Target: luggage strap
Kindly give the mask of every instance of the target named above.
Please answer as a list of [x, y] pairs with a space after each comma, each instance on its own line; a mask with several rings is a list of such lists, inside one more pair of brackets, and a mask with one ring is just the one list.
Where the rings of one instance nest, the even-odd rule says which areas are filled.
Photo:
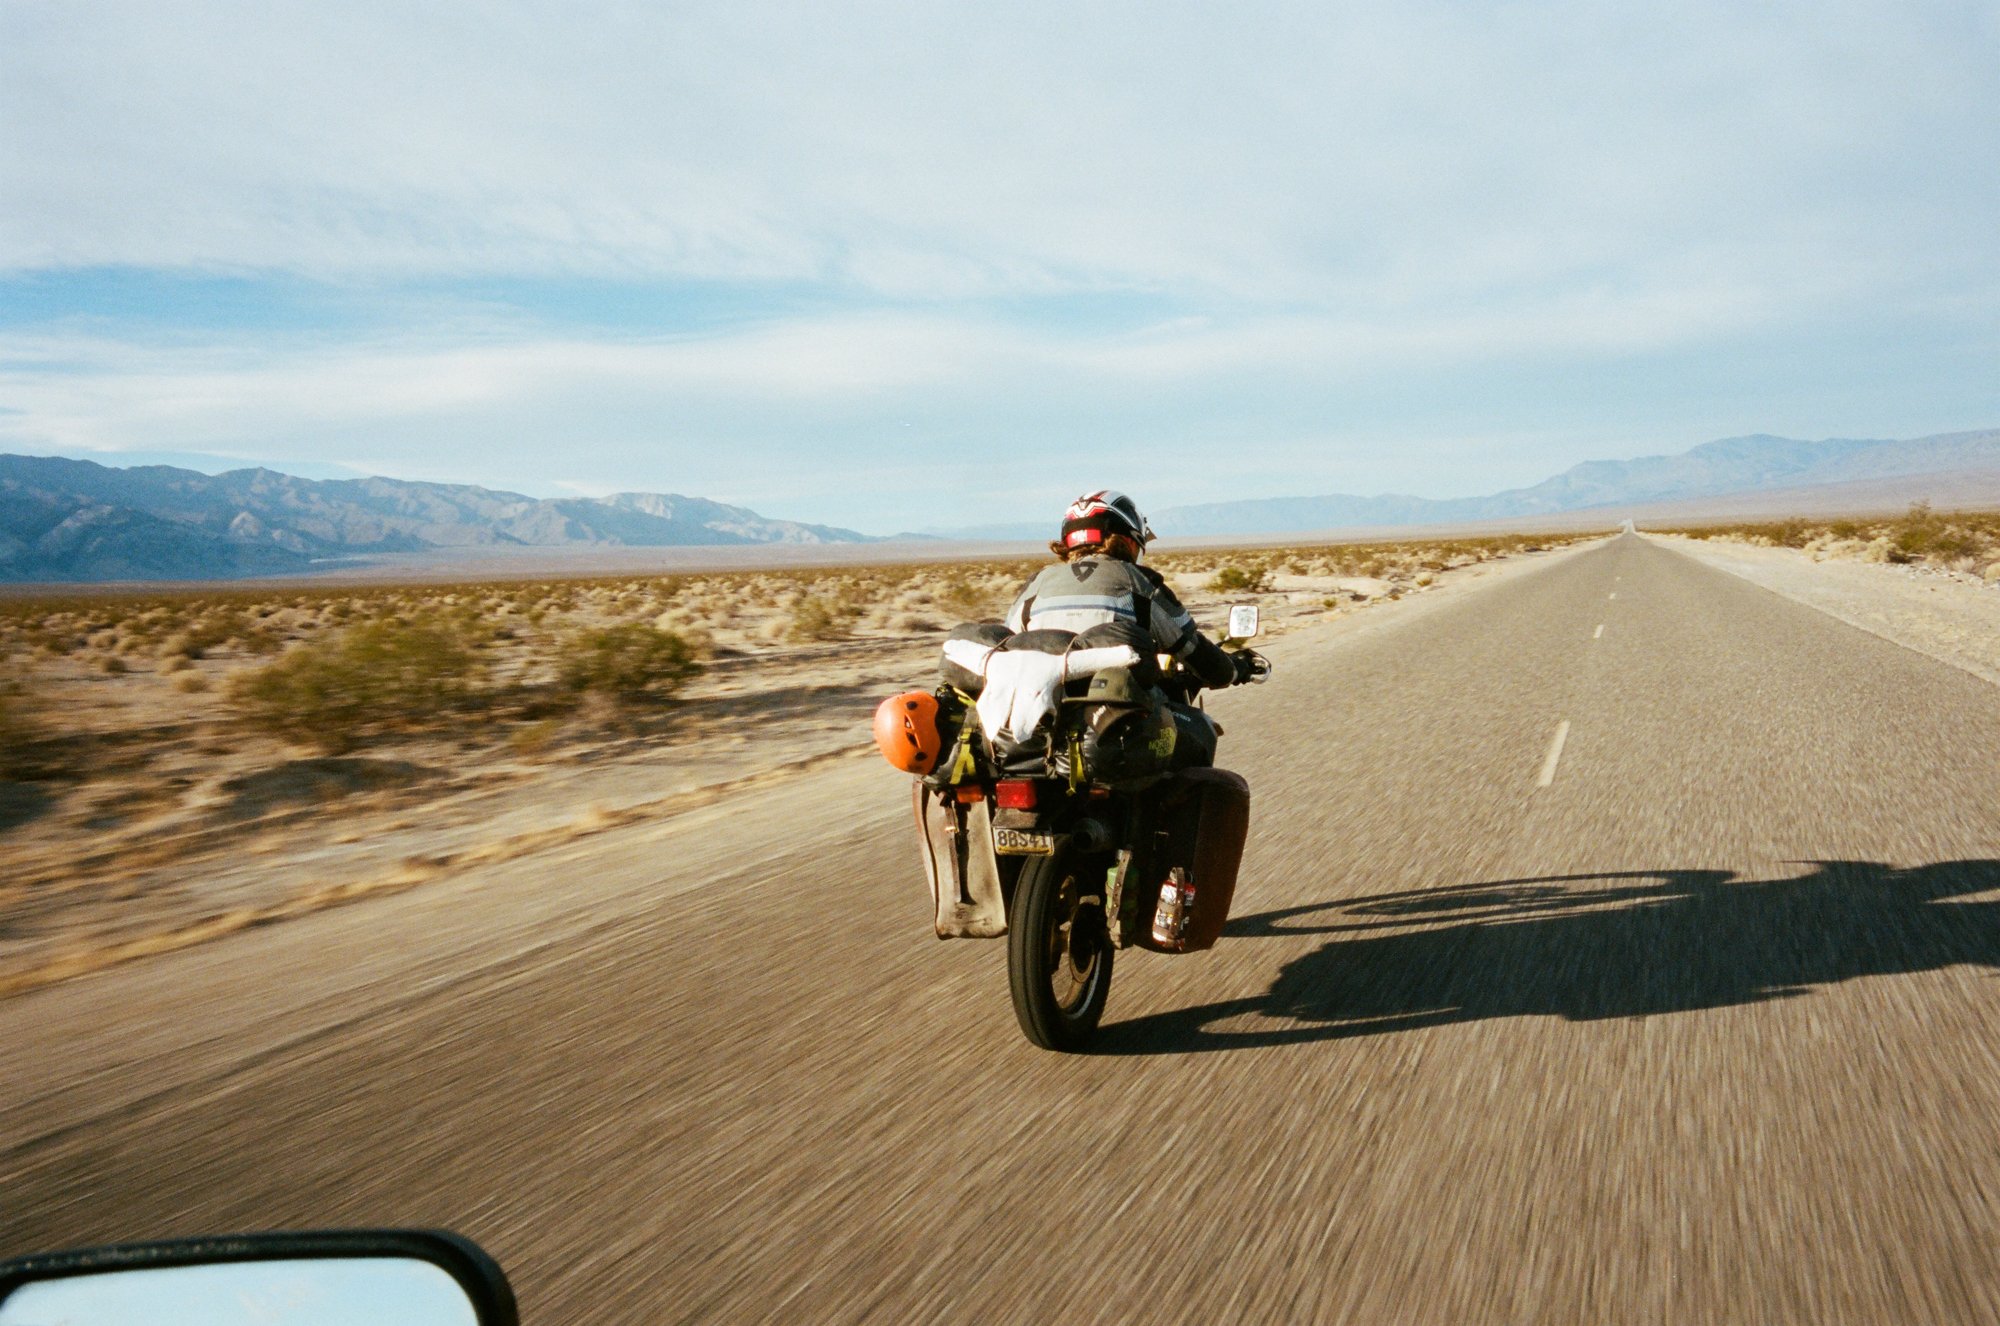
[[973, 733], [979, 729], [970, 706], [970, 697], [965, 697], [968, 703], [961, 729], [953, 764], [948, 781], [949, 785], [958, 785], [968, 776], [976, 773], [977, 762], [973, 747]]

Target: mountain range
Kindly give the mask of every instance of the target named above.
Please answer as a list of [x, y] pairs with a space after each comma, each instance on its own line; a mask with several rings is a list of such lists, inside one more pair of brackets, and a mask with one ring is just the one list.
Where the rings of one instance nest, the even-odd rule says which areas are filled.
[[299, 572], [330, 561], [376, 554], [508, 545], [536, 547], [721, 545], [858, 542], [866, 537], [850, 530], [766, 518], [748, 509], [672, 494], [622, 493], [603, 498], [542, 499], [477, 487], [370, 478], [314, 481], [257, 467], [214, 475], [168, 466], [110, 467], [75, 459], [0, 455], [0, 581], [70, 581], [222, 578]]
[[[370, 555], [488, 547], [580, 548], [853, 543], [870, 541], [853, 530], [769, 519], [747, 509], [673, 494], [622, 493], [603, 498], [541, 499], [478, 487], [370, 478], [312, 480], [257, 467], [212, 475], [167, 465], [112, 468], [82, 460], [0, 455], [0, 581], [184, 580], [295, 573]], [[1509, 521], [1600, 510], [1621, 516], [1638, 507], [1698, 515], [1703, 503], [1740, 510], [1759, 493], [1769, 494], [1770, 512], [1881, 509], [1916, 492], [1948, 507], [1956, 494], [1992, 493], [2000, 482], [2000, 428], [1903, 440], [1839, 439], [1808, 441], [1765, 435], [1720, 439], [1679, 454], [1584, 462], [1536, 485], [1478, 497], [1437, 500], [1401, 494], [1285, 497], [1188, 505], [1152, 512], [1155, 528], [1169, 537], [1266, 535]], [[1041, 522], [930, 532], [970, 540], [1045, 540], [1052, 530]]]
[[1429, 499], [1406, 495], [1285, 497], [1180, 506], [1153, 513], [1151, 521], [1162, 535], [1184, 537], [1319, 531], [1495, 521], [1612, 507], [1629, 507], [1765, 491], [1794, 490], [1920, 475], [1938, 475], [1936, 500], [1949, 505], [1949, 484], [1956, 476], [2000, 473], [2000, 428], [1903, 440], [1865, 439], [1796, 440], [1764, 434], [1713, 441], [1680, 454], [1585, 462], [1533, 486], [1463, 499]]

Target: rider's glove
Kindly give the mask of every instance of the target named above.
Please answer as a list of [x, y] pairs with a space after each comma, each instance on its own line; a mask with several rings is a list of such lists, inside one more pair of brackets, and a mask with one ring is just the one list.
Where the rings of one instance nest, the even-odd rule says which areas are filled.
[[1235, 684], [1243, 684], [1252, 680], [1257, 671], [1257, 659], [1255, 654], [1246, 648], [1235, 652], [1230, 656], [1235, 670]]

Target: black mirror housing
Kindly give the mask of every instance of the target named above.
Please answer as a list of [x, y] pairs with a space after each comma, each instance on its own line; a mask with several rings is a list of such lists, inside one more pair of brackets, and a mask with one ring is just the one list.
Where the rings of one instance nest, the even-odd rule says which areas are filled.
[[512, 1288], [498, 1264], [474, 1242], [450, 1231], [415, 1229], [274, 1232], [129, 1244], [31, 1255], [0, 1263], [0, 1317], [4, 1317], [8, 1299], [25, 1288], [91, 1276], [110, 1276], [122, 1272], [267, 1262], [314, 1262], [347, 1259], [386, 1259], [425, 1263], [444, 1271], [464, 1294], [479, 1326], [519, 1326], [518, 1309]]

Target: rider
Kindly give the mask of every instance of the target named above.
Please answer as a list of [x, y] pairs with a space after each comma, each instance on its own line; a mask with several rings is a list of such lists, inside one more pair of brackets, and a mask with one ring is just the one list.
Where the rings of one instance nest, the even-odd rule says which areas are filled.
[[1161, 652], [1179, 659], [1205, 687], [1218, 688], [1252, 680], [1259, 660], [1251, 651], [1225, 652], [1201, 633], [1160, 574], [1139, 562], [1154, 533], [1131, 498], [1115, 490], [1101, 490], [1079, 498], [1067, 508], [1058, 539], [1049, 545], [1060, 562], [1038, 573], [1016, 598], [1005, 623], [1014, 632], [1056, 628], [1080, 634], [1090, 630], [1100, 640], [1107, 632], [1134, 646], [1147, 658]]

